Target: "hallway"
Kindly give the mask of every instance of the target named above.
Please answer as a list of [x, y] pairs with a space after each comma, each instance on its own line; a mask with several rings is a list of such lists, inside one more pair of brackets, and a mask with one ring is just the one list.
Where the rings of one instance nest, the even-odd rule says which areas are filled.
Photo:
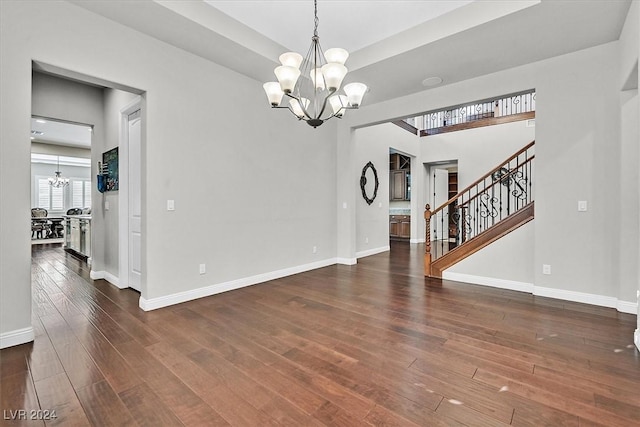
[[532, 296], [528, 294], [423, 278], [422, 246], [391, 241], [391, 252], [360, 259], [356, 266], [332, 266], [150, 312], [138, 309], [138, 292], [118, 289], [102, 280], [90, 281], [87, 264], [62, 251], [59, 245], [35, 245], [32, 252], [34, 342], [0, 351], [2, 425], [42, 425], [42, 420], [10, 420], [20, 410], [35, 410], [36, 419], [48, 416], [47, 425], [219, 425], [248, 426], [283, 425], [395, 425], [399, 426], [502, 425], [637, 425], [640, 418], [640, 357], [632, 343], [635, 317], [604, 308]]

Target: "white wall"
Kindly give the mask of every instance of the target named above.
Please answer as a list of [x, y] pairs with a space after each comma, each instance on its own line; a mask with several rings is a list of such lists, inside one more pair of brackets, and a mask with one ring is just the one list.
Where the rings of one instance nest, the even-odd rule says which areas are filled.
[[[536, 201], [533, 268], [535, 285], [552, 292], [556, 296], [615, 305], [618, 300], [635, 302], [635, 294], [621, 293], [617, 279], [619, 252], [628, 248], [620, 248], [615, 213], [623, 207], [620, 192], [620, 66], [620, 43], [614, 42], [592, 48], [450, 85], [443, 86], [409, 96], [364, 107], [341, 123], [346, 129], [357, 128], [389, 119], [411, 115], [437, 108], [531, 88], [536, 88]], [[338, 227], [346, 236], [351, 218], [348, 212], [338, 211]], [[339, 146], [347, 145], [352, 134], [344, 129], [338, 129]], [[577, 213], [577, 200], [588, 200], [589, 212]], [[542, 275], [542, 264], [552, 264], [552, 275]], [[346, 258], [351, 248], [345, 244], [338, 249]], [[338, 196], [347, 199], [348, 193], [344, 191]]]
[[[415, 158], [418, 154], [418, 137], [391, 123], [387, 123], [376, 126], [355, 130], [355, 166], [352, 181], [357, 184], [356, 213], [356, 251], [359, 256], [378, 252], [389, 248], [389, 152], [390, 148], [400, 151]], [[378, 173], [379, 185], [377, 196], [372, 204], [368, 205], [361, 194], [359, 183], [362, 169], [369, 161], [373, 163]], [[403, 206], [411, 207], [411, 202], [402, 202]], [[416, 217], [416, 212], [412, 210], [412, 222]], [[418, 218], [422, 218], [421, 212], [418, 212]], [[412, 161], [412, 169], [416, 163]]]
[[[29, 220], [25, 213], [30, 208], [28, 138], [31, 113], [31, 61], [33, 60], [146, 91], [146, 132], [143, 136], [143, 299], [148, 302], [176, 295], [190, 297], [200, 287], [209, 292], [226, 289], [248, 278], [259, 278], [336, 261], [336, 124], [329, 122], [316, 130], [292, 119], [289, 113], [269, 109], [260, 83], [65, 2], [2, 2], [0, 56], [1, 93], [0, 110], [2, 214], [0, 228], [2, 235], [0, 334], [30, 327], [30, 273]], [[166, 200], [175, 199], [176, 211], [166, 211]], [[198, 275], [199, 263], [207, 264], [207, 275]], [[98, 130], [93, 136], [102, 138]]]

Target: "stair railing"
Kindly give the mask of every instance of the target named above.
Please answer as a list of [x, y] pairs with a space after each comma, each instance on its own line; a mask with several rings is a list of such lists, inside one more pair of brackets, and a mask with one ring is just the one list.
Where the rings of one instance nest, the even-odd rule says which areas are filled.
[[424, 215], [426, 223], [425, 250], [425, 272], [430, 271], [430, 264], [443, 255], [490, 228], [502, 220], [527, 206], [533, 201], [534, 141], [527, 145], [479, 179], [432, 211], [429, 204], [426, 205]]

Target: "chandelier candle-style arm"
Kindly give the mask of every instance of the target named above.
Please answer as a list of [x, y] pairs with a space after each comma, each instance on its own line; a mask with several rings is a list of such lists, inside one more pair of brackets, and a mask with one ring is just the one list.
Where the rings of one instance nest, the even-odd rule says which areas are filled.
[[[305, 58], [294, 52], [283, 53], [279, 58], [281, 65], [275, 68], [274, 72], [278, 81], [265, 83], [263, 87], [272, 108], [287, 108], [300, 120], [304, 120], [311, 126], [315, 128], [332, 117], [343, 118], [346, 109], [358, 109], [368, 88], [365, 84], [356, 82], [347, 84], [343, 88], [345, 95], [338, 93], [348, 72], [345, 63], [350, 53], [341, 48], [330, 48], [323, 53], [320, 45], [318, 31], [317, 0], [314, 0], [314, 31], [311, 45]], [[287, 106], [281, 105], [284, 95], [291, 98]], [[330, 112], [326, 109], [327, 105], [331, 106]]]

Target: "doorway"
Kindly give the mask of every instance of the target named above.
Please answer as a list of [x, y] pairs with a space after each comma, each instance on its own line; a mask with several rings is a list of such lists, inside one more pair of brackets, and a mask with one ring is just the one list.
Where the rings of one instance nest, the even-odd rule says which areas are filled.
[[31, 245], [56, 245], [85, 260], [90, 264], [91, 260], [90, 228], [91, 208], [91, 144], [93, 125], [89, 124], [71, 122], [50, 117], [31, 116]]
[[[144, 189], [140, 178], [134, 200], [129, 201], [129, 167], [141, 176], [142, 148], [144, 137], [144, 100], [142, 91], [45, 64], [33, 62], [32, 115], [40, 117], [52, 117], [72, 123], [91, 123], [93, 131], [84, 130], [92, 136], [89, 152], [87, 182], [83, 184], [84, 198], [80, 204], [91, 206], [91, 230], [85, 246], [90, 252], [90, 278], [103, 279], [120, 288], [128, 287], [131, 279], [120, 271], [121, 247], [129, 247], [129, 234], [120, 231], [129, 229], [128, 221], [122, 221], [122, 211], [127, 210], [130, 203], [137, 207], [138, 229], [142, 231], [143, 213], [140, 202]], [[116, 148], [120, 154], [118, 172], [119, 184], [115, 187], [109, 186], [101, 193], [97, 187], [97, 176], [102, 173], [97, 164], [103, 160], [103, 154]], [[132, 117], [133, 129], [131, 133], [137, 135], [138, 153], [131, 162], [127, 153], [123, 155], [123, 147], [128, 147], [128, 142], [123, 143], [122, 134], [129, 134], [128, 119], [125, 128], [121, 122], [122, 111], [137, 102], [137, 117]], [[130, 264], [137, 266], [138, 277], [134, 284], [137, 290], [142, 290], [144, 257], [141, 232], [137, 234], [136, 257]], [[131, 252], [127, 249], [123, 252], [127, 255]]]

